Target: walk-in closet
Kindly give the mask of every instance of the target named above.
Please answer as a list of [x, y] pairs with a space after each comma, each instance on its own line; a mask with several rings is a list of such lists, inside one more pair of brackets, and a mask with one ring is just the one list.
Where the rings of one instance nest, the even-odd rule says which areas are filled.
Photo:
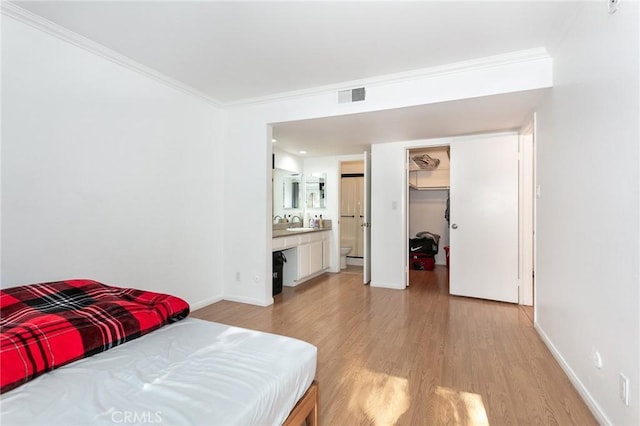
[[[437, 265], [446, 265], [446, 255], [444, 247], [449, 247], [449, 223], [448, 219], [449, 207], [450, 167], [450, 153], [449, 146], [414, 149], [408, 151], [409, 170], [408, 174], [409, 188], [408, 207], [409, 223], [409, 268], [414, 269], [432, 269], [433, 262]], [[426, 239], [427, 245], [420, 242], [421, 237]]]

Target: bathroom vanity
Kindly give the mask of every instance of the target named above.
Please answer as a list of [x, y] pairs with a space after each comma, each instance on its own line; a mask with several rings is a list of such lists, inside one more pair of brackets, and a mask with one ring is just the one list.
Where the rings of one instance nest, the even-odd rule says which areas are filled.
[[272, 251], [283, 251], [287, 260], [283, 269], [283, 285], [293, 287], [325, 272], [330, 266], [330, 248], [331, 228], [290, 228], [288, 229], [274, 229], [272, 237]]

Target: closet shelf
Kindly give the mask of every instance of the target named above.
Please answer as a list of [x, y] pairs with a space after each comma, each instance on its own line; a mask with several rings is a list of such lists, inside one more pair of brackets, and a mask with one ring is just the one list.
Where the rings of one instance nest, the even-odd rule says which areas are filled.
[[430, 190], [449, 190], [451, 186], [438, 186], [420, 187], [410, 183], [409, 186], [412, 189], [421, 191]]

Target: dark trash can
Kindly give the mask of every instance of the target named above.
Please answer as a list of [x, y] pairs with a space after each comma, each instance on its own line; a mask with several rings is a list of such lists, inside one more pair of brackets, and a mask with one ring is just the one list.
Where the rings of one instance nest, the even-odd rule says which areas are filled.
[[272, 295], [274, 296], [282, 292], [283, 284], [283, 266], [286, 261], [286, 257], [282, 251], [277, 251], [272, 253], [273, 255], [273, 264], [272, 268], [273, 272], [273, 290]]

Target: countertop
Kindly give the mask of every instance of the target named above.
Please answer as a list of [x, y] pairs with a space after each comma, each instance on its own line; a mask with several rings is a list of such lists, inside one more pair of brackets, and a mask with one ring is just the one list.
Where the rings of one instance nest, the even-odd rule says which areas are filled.
[[301, 231], [290, 231], [286, 229], [273, 229], [272, 234], [272, 238], [275, 238], [289, 236], [293, 236], [310, 233], [317, 232], [327, 231], [332, 229], [330, 226], [329, 227], [317, 228]]

